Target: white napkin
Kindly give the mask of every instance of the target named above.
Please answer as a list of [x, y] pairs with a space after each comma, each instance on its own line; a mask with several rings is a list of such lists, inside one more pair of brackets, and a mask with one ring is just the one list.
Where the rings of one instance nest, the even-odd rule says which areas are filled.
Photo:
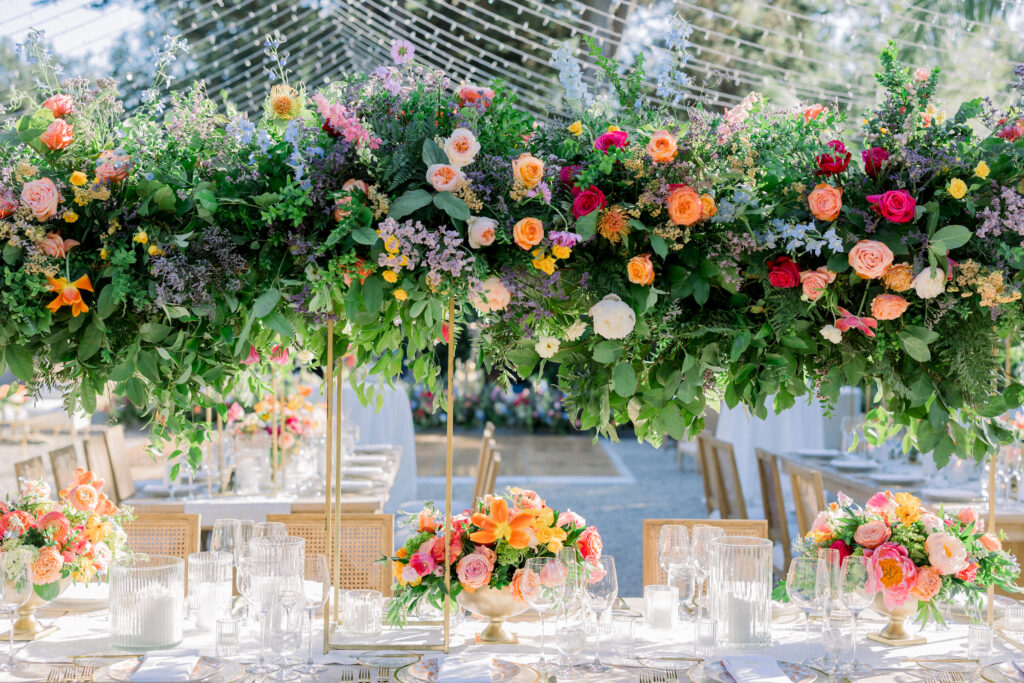
[[438, 657], [434, 658], [425, 658], [415, 666], [415, 674], [428, 681], [440, 683], [492, 683], [496, 678], [504, 679], [503, 673], [507, 663], [497, 659], [492, 660], [460, 657]]
[[130, 681], [145, 683], [172, 683], [176, 681], [186, 681], [191, 679], [194, 671], [199, 662], [200, 658], [197, 654], [183, 653], [179, 654], [147, 654], [141, 664], [130, 676]]
[[733, 656], [723, 658], [723, 663], [726, 669], [738, 683], [791, 683], [791, 679], [783, 672], [774, 658], [762, 656]]

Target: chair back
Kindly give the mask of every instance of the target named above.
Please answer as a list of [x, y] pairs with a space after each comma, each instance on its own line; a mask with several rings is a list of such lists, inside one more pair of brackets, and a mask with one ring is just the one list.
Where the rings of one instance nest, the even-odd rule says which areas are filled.
[[488, 495], [495, 495], [496, 482], [502, 459], [500, 453], [494, 451], [491, 456], [490, 465], [486, 475], [486, 482], [482, 497]]
[[121, 500], [117, 493], [115, 484], [112, 480], [113, 476], [105, 439], [103, 434], [97, 434], [90, 437], [83, 442], [86, 464], [89, 470], [95, 473], [98, 478], [104, 481], [103, 492], [115, 505], [119, 505]]
[[722, 519], [744, 519], [748, 517], [740, 479], [732, 444], [702, 432], [697, 438], [709, 515], [717, 508]]
[[778, 464], [778, 457], [774, 454], [759, 448], [755, 448], [756, 458], [765, 517], [769, 531], [769, 536], [773, 542], [782, 546], [782, 567], [775, 566], [776, 573], [783, 574], [787, 571], [791, 560], [791, 551], [787, 517]]
[[485, 425], [478, 460], [476, 472], [476, 478], [473, 497], [473, 502], [484, 495], [483, 491], [486, 486], [486, 477], [490, 464], [490, 459], [496, 445], [493, 436], [495, 427], [489, 420]]
[[118, 500], [124, 500], [133, 496], [136, 492], [130, 462], [129, 453], [125, 446], [124, 425], [116, 425], [106, 429], [103, 435], [110, 463], [113, 483], [112, 491], [116, 491]]
[[[1018, 514], [1001, 517], [997, 516], [995, 529], [987, 529], [987, 513], [985, 517], [986, 526], [985, 531], [991, 531], [997, 535], [1001, 532], [1005, 534], [1002, 544], [1003, 548], [1017, 558], [1024, 558], [1024, 516]], [[1012, 593], [996, 587], [996, 593], [1010, 597], [1017, 601], [1020, 597], [1020, 593]], [[1024, 590], [1024, 576], [1020, 576], [1014, 584]]]
[[642, 541], [643, 553], [642, 572], [643, 586], [665, 584], [667, 580], [666, 574], [659, 564], [658, 553], [659, 536], [661, 527], [667, 525], [681, 525], [690, 528], [703, 524], [722, 528], [727, 536], [743, 536], [768, 539], [768, 524], [766, 520], [669, 519], [643, 519]]
[[334, 558], [327, 554], [327, 515], [321, 513], [267, 514], [267, 521], [285, 523], [288, 535], [306, 538], [306, 554], [322, 554], [327, 555], [328, 563], [332, 568], [332, 576], [338, 576], [338, 588], [348, 590], [366, 589], [379, 591], [386, 596], [392, 595], [392, 578], [390, 562], [380, 562], [382, 557], [391, 557], [394, 553], [394, 516], [390, 514], [341, 514], [341, 527], [336, 532], [335, 537], [340, 546], [340, 563], [334, 567]]
[[802, 538], [810, 529], [817, 514], [826, 508], [822, 477], [820, 471], [787, 462], [786, 467], [790, 477], [795, 504], [798, 532]]
[[49, 451], [49, 457], [58, 489], [69, 485], [73, 478], [75, 472], [80, 466], [75, 444], [72, 443]]
[[22, 478], [28, 481], [41, 480], [48, 483], [48, 477], [42, 457], [37, 455], [14, 464], [14, 469], [18, 491], [22, 493], [23, 487], [21, 481]]

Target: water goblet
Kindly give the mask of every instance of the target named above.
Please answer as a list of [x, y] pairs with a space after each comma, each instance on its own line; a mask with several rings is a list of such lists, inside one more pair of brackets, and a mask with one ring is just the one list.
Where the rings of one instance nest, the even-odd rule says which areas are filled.
[[[813, 610], [819, 603], [818, 592], [821, 573], [819, 569], [819, 562], [817, 558], [805, 557], [800, 557], [792, 560], [787, 573], [786, 588], [790, 602], [803, 611], [806, 617], [804, 639], [805, 652], [809, 651], [810, 643], [810, 621]], [[804, 662], [807, 666], [809, 658], [805, 658]]]
[[11, 671], [15, 667], [14, 644], [14, 633], [15, 617], [17, 610], [25, 604], [33, 594], [33, 586], [29, 571], [29, 563], [25, 556], [17, 553], [0, 551], [0, 610], [7, 612], [10, 621], [9, 638], [9, 654], [6, 662], [0, 662], [0, 671]]
[[540, 617], [541, 643], [539, 666], [545, 669], [549, 664], [545, 652], [545, 613], [563, 601], [568, 571], [564, 564], [557, 558], [553, 557], [529, 558], [523, 570], [527, 575], [522, 582], [524, 599], [537, 611]]
[[611, 607], [618, 594], [618, 586], [614, 558], [609, 555], [602, 555], [590, 560], [586, 572], [584, 599], [586, 604], [595, 616], [595, 626], [596, 640], [594, 661], [584, 669], [592, 673], [600, 673], [607, 672], [609, 668], [601, 663], [600, 657], [601, 635], [601, 618], [605, 611]]
[[696, 586], [695, 598], [698, 619], [702, 616], [701, 604], [707, 579], [710, 574], [714, 559], [714, 553], [713, 540], [724, 535], [724, 529], [709, 525], [695, 525], [692, 530], [691, 537], [691, 551], [692, 563], [695, 572]]
[[281, 591], [276, 594], [273, 606], [268, 616], [271, 649], [281, 660], [281, 667], [268, 676], [273, 680], [289, 681], [300, 679], [300, 674], [287, 665], [287, 658], [299, 650], [301, 643], [302, 607], [303, 599], [298, 593], [291, 591]]
[[247, 556], [240, 559], [238, 571], [239, 590], [246, 601], [259, 616], [260, 630], [260, 653], [258, 661], [245, 669], [249, 673], [264, 675], [274, 671], [277, 667], [266, 662], [265, 656], [268, 637], [268, 618], [279, 588], [275, 563], [268, 557]]
[[870, 558], [852, 555], [843, 559], [839, 585], [841, 604], [852, 614], [852, 635], [853, 641], [850, 670], [855, 673], [869, 673], [872, 668], [858, 661], [857, 657], [858, 623], [859, 614], [872, 603], [877, 591], [876, 585], [871, 579]]
[[313, 623], [317, 611], [323, 608], [327, 601], [331, 584], [326, 556], [322, 555], [307, 555], [305, 559], [304, 576], [302, 587], [303, 607], [306, 612], [308, 627], [308, 650], [306, 663], [295, 667], [295, 671], [305, 674], [314, 675], [325, 670], [324, 666], [313, 662]]
[[557, 619], [556, 626], [556, 646], [566, 661], [566, 665], [557, 671], [557, 680], [577, 680], [579, 676], [575, 668], [575, 659], [584, 649], [587, 638], [587, 631], [585, 618], [582, 610], [575, 610], [566, 612]]

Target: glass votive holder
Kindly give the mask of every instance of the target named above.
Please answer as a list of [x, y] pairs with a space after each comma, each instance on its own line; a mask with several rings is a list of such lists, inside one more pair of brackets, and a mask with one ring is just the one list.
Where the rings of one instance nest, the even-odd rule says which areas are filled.
[[634, 636], [634, 627], [637, 617], [625, 614], [613, 614], [611, 634], [612, 650], [613, 655], [623, 658], [630, 658], [632, 655]]
[[993, 640], [993, 630], [989, 626], [978, 624], [971, 624], [968, 628], [968, 643], [967, 654], [968, 658], [982, 660], [988, 657], [991, 651]]
[[185, 586], [185, 562], [183, 558], [170, 556], [135, 554], [115, 561], [110, 568], [110, 645], [116, 649], [137, 650], [165, 649], [175, 647], [183, 641]]
[[1004, 619], [1004, 626], [1005, 630], [1019, 632], [1024, 631], [1024, 605], [1020, 604], [1013, 604], [1006, 607]]
[[241, 624], [240, 620], [233, 618], [216, 619], [216, 638], [215, 642], [216, 648], [216, 656], [219, 658], [226, 658], [236, 656], [240, 653]]
[[699, 618], [695, 620], [695, 645], [696, 655], [700, 657], [706, 657], [712, 655], [717, 648], [718, 632], [716, 621], [708, 618]]
[[644, 588], [645, 616], [645, 625], [650, 630], [659, 631], [670, 630], [676, 625], [678, 609], [678, 590], [675, 586], [663, 585], [649, 585]]
[[342, 592], [340, 597], [341, 605], [341, 628], [344, 634], [355, 636], [366, 636], [379, 635], [382, 631], [383, 605], [383, 597], [380, 591], [370, 590], [348, 590]]
[[232, 553], [214, 551], [189, 554], [187, 567], [188, 583], [188, 604], [196, 628], [206, 631], [213, 630], [217, 620], [228, 616], [231, 608], [232, 584]]

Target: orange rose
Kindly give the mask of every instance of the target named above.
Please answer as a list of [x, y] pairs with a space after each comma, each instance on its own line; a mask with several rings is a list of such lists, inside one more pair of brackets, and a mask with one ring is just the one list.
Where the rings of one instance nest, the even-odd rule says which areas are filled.
[[526, 217], [516, 223], [513, 230], [513, 235], [515, 243], [522, 249], [529, 250], [540, 243], [544, 236], [543, 226], [540, 220], [532, 217]]
[[97, 490], [92, 486], [88, 484], [82, 484], [71, 489], [68, 495], [68, 499], [72, 506], [81, 511], [93, 511], [100, 500]]
[[96, 177], [101, 181], [109, 183], [123, 181], [127, 176], [129, 171], [130, 159], [129, 155], [121, 155], [112, 150], [105, 150], [100, 154], [96, 169]]
[[873, 317], [877, 320], [893, 320], [898, 318], [905, 312], [909, 305], [906, 299], [901, 296], [893, 294], [882, 294], [877, 296], [872, 300], [871, 307], [871, 312]]
[[60, 578], [60, 574], [63, 564], [63, 560], [58, 550], [54, 547], [48, 546], [40, 549], [39, 554], [33, 563], [30, 569], [32, 582], [37, 585], [44, 585], [52, 583], [56, 581]]
[[822, 113], [828, 110], [822, 105], [817, 103], [808, 107], [804, 112], [805, 121], [815, 120]]
[[641, 254], [630, 259], [627, 265], [627, 272], [629, 281], [635, 284], [646, 286], [652, 284], [654, 277], [654, 271], [652, 262], [649, 254]]
[[714, 198], [709, 194], [705, 193], [700, 196], [700, 199], [702, 207], [702, 212], [701, 219], [703, 220], [708, 219], [717, 214], [717, 207]]
[[528, 188], [532, 188], [539, 184], [543, 177], [544, 165], [541, 160], [527, 153], [522, 153], [517, 159], [512, 162], [513, 177], [521, 182]]
[[676, 137], [666, 130], [660, 130], [653, 134], [646, 148], [646, 152], [655, 163], [667, 163], [673, 161], [678, 154]]
[[60, 150], [65, 148], [71, 144], [74, 140], [72, 126], [68, 125], [64, 119], [60, 118], [51, 123], [40, 137], [40, 141], [51, 150]]
[[819, 183], [808, 197], [808, 205], [813, 216], [819, 220], [828, 221], [834, 221], [839, 215], [842, 204], [842, 188], [837, 188], [825, 183]]
[[861, 240], [851, 249], [848, 255], [848, 262], [859, 276], [866, 279], [871, 279], [883, 276], [891, 264], [894, 258], [894, 254], [884, 243], [872, 240]]
[[811, 301], [817, 300], [826, 287], [836, 279], [836, 273], [828, 270], [824, 265], [815, 270], [808, 270], [800, 273], [800, 278], [803, 294]]
[[672, 187], [667, 199], [667, 207], [670, 218], [674, 224], [679, 225], [690, 226], [696, 223], [701, 219], [703, 212], [703, 204], [697, 192], [692, 188], [686, 185], [677, 185]]
[[437, 528], [437, 522], [433, 515], [432, 511], [428, 508], [423, 508], [418, 515], [418, 529], [420, 533], [426, 532], [432, 534], [436, 532]]
[[914, 275], [910, 264], [904, 263], [892, 264], [889, 269], [882, 275], [882, 281], [885, 286], [893, 291], [900, 292], [906, 291], [912, 287]]
[[942, 588], [942, 579], [938, 572], [930, 566], [926, 566], [918, 569], [915, 583], [910, 592], [911, 595], [919, 600], [927, 601], [932, 599]]
[[979, 541], [984, 548], [989, 551], [992, 552], [998, 551], [1002, 549], [1002, 545], [1000, 540], [996, 536], [991, 533], [984, 533], [979, 539]]

